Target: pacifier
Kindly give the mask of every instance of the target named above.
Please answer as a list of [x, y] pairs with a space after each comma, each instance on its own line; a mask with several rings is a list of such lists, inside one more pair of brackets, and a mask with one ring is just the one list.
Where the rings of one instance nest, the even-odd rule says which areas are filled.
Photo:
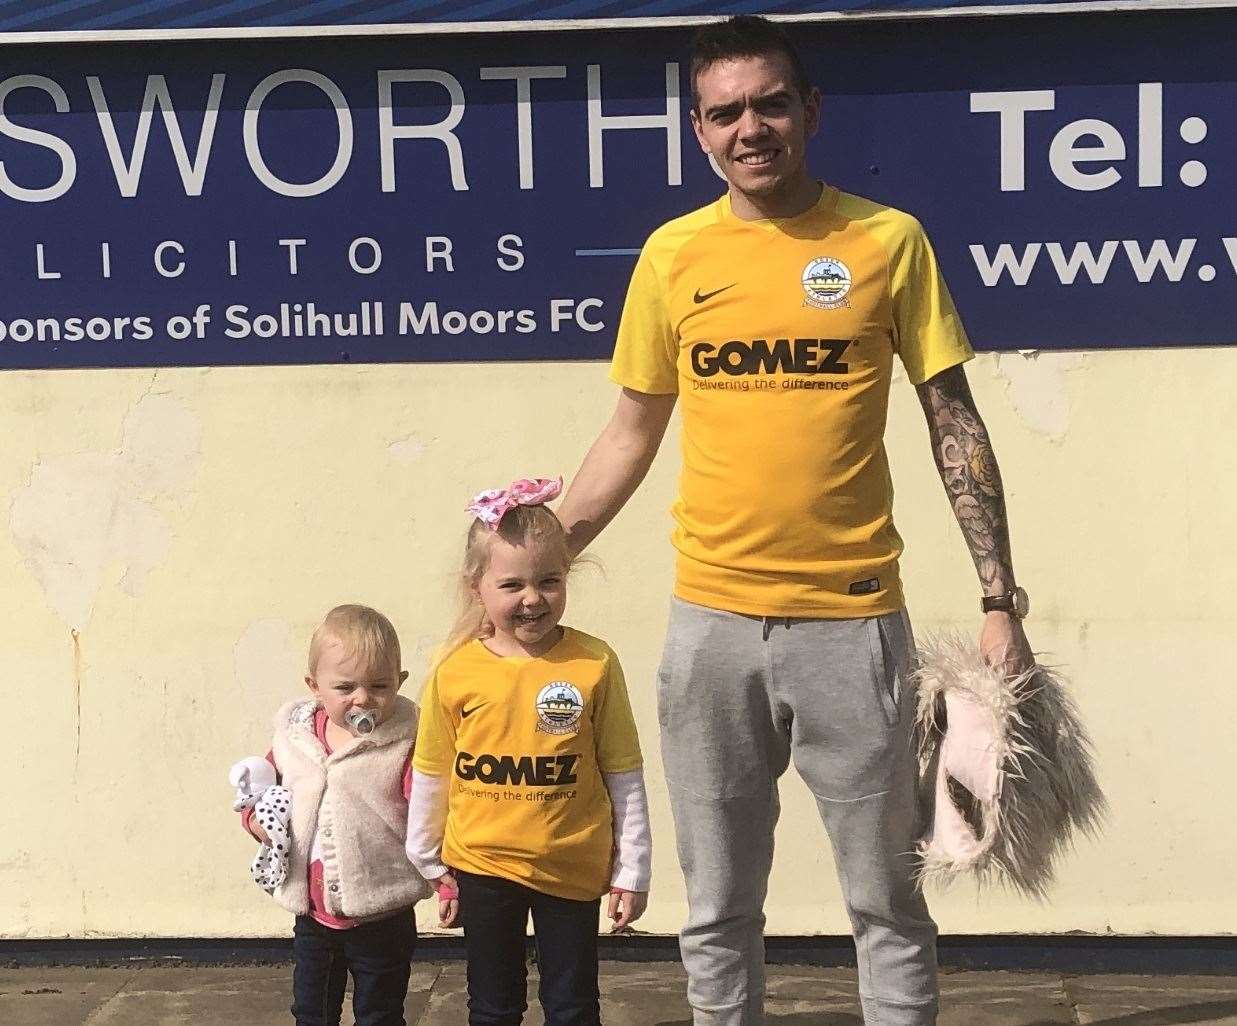
[[374, 711], [354, 707], [345, 714], [345, 723], [360, 736], [371, 734], [377, 726], [377, 717]]

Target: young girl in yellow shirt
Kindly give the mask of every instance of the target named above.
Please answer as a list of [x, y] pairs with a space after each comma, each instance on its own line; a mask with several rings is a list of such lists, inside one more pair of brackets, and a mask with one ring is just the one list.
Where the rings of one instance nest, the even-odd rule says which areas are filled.
[[562, 481], [521, 479], [505, 489], [482, 492], [467, 508], [475, 519], [469, 531], [461, 576], [462, 612], [422, 693], [407, 844], [409, 858], [426, 879], [437, 883], [443, 926], [462, 919], [468, 965], [469, 1026], [519, 1026], [527, 1004], [524, 948], [528, 915], [532, 915], [546, 1026], [598, 1026], [597, 933], [600, 898], [608, 892], [608, 915], [620, 930], [644, 912], [649, 882], [650, 840], [640, 749], [621, 667], [613, 651], [601, 640], [559, 623], [566, 605], [566, 579], [572, 563], [563, 529], [545, 503], [558, 495]]

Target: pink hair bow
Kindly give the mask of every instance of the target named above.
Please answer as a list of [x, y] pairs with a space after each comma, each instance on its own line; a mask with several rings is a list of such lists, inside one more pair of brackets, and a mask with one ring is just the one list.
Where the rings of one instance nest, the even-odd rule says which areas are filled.
[[519, 506], [541, 505], [554, 499], [560, 494], [562, 487], [562, 477], [555, 479], [518, 479], [505, 489], [492, 489], [481, 492], [465, 507], [467, 512], [484, 523], [492, 530], [496, 530], [506, 512]]

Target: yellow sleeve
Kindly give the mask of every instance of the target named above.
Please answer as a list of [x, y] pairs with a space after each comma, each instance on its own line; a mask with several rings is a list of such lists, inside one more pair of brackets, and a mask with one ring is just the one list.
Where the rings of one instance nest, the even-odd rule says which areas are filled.
[[667, 297], [667, 283], [663, 273], [658, 270], [657, 245], [651, 239], [643, 248], [631, 278], [622, 314], [610, 371], [611, 380], [624, 387], [648, 394], [673, 394], [678, 392], [677, 354], [678, 346], [670, 316]]
[[413, 752], [413, 766], [416, 771], [437, 776], [449, 773], [455, 757], [455, 728], [442, 706], [438, 696], [437, 677], [435, 672], [428, 679], [423, 689], [420, 700], [420, 714], [416, 739]]
[[894, 345], [912, 383], [920, 384], [942, 371], [971, 359], [974, 354], [926, 235], [917, 221], [909, 218], [909, 229], [894, 244], [890, 259], [890, 285], [894, 322]]
[[640, 768], [643, 763], [637, 730], [631, 708], [623, 672], [615, 654], [609, 650], [607, 662], [607, 673], [594, 709], [594, 733], [596, 740], [598, 769], [604, 773], [620, 773]]

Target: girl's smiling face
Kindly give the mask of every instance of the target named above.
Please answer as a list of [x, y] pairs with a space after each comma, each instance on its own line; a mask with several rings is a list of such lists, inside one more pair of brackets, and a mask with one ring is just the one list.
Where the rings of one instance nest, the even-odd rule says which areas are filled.
[[534, 541], [527, 545], [513, 545], [498, 537], [491, 539], [487, 568], [474, 587], [495, 634], [485, 642], [498, 655], [540, 656], [560, 639], [558, 625], [565, 611], [567, 567], [560, 552], [553, 547]]

